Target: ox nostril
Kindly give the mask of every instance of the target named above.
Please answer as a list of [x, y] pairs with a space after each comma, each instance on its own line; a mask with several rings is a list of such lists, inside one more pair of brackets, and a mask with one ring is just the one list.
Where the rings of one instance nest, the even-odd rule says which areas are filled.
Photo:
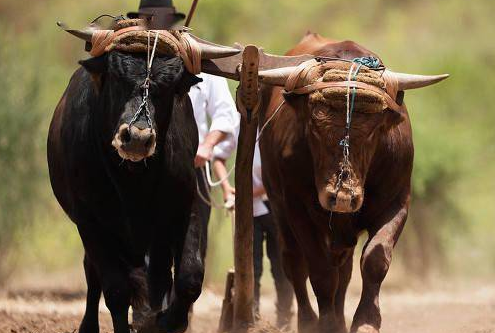
[[154, 135], [152, 135], [146, 140], [145, 145], [145, 146], [148, 150], [153, 144], [155, 139]]
[[120, 135], [121, 140], [125, 145], [125, 143], [129, 143], [131, 140], [131, 136], [128, 128], [123, 128], [122, 130], [121, 128]]
[[354, 196], [352, 196], [351, 204], [351, 208], [354, 210], [358, 207], [359, 201], [358, 197]]
[[337, 194], [332, 192], [331, 194], [330, 192], [329, 200], [330, 206], [335, 206], [337, 202]]

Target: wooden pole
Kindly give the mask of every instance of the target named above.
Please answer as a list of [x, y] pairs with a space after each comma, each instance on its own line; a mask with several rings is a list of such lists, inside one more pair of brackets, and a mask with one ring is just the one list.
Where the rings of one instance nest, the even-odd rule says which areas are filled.
[[197, 5], [199, 0], [193, 0], [191, 7], [189, 12], [185, 23], [185, 27], [189, 27], [192, 19], [194, 15]]
[[250, 45], [245, 48], [243, 56], [243, 63], [240, 76], [240, 84], [237, 95], [237, 102], [238, 110], [241, 114], [240, 132], [236, 159], [235, 176], [236, 197], [235, 204], [235, 220], [234, 253], [235, 272], [234, 283], [235, 288], [234, 301], [234, 332], [246, 332], [254, 323], [253, 305], [254, 291], [253, 254], [253, 200], [252, 169], [258, 122], [257, 109], [259, 104], [258, 81], [259, 51], [257, 47]]

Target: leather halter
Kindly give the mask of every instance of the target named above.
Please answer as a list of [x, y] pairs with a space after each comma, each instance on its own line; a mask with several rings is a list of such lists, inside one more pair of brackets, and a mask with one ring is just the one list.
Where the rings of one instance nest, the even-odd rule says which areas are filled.
[[399, 112], [404, 111], [405, 107], [402, 105], [397, 104], [396, 100], [398, 91], [398, 84], [397, 79], [390, 75], [389, 75], [387, 71], [383, 71], [382, 76], [385, 83], [385, 90], [370, 84], [358, 81], [337, 81], [325, 82], [321, 76], [316, 82], [298, 88], [297, 85], [303, 79], [305, 79], [309, 72], [314, 68], [320, 66], [324, 69], [332, 69], [331, 62], [321, 63], [314, 58], [299, 65], [291, 74], [287, 80], [285, 86], [285, 92], [303, 95], [328, 88], [346, 88], [348, 87], [372, 91], [382, 96], [390, 109]]

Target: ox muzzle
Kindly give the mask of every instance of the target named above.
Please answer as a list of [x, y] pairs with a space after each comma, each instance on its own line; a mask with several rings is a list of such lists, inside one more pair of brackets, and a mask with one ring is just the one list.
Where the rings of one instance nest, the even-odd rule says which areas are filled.
[[144, 123], [139, 122], [131, 125], [127, 124], [122, 124], [119, 128], [113, 139], [112, 144], [116, 149], [120, 157], [126, 160], [129, 160], [133, 162], [138, 162], [150, 157], [155, 153], [156, 145], [156, 132]]

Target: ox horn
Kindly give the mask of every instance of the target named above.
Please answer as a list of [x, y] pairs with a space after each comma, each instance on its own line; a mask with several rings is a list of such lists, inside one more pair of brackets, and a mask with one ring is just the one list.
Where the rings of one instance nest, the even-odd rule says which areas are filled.
[[258, 75], [260, 82], [265, 84], [279, 86], [285, 86], [286, 83], [289, 77], [298, 67], [285, 67], [274, 69], [260, 71]]
[[[388, 70], [386, 70], [387, 74], [388, 75], [396, 79], [398, 83], [398, 91], [421, 88], [432, 85], [441, 81], [449, 77], [449, 74], [435, 75], [419, 75], [399, 73]], [[278, 86], [285, 86], [287, 80], [291, 74], [298, 67], [285, 67], [276, 69], [261, 71], [259, 74], [260, 81], [266, 84]]]
[[401, 91], [420, 88], [429, 86], [437, 83], [449, 77], [449, 74], [435, 75], [420, 75], [400, 73], [395, 72], [386, 70], [387, 75], [389, 75], [397, 80], [398, 86], [398, 90]]
[[[240, 49], [228, 47], [212, 43], [201, 39], [193, 35], [190, 35], [198, 44], [201, 50], [201, 58], [205, 60], [212, 59], [216, 59], [229, 57], [240, 53], [242, 50]], [[70, 29], [65, 24], [61, 22], [57, 22], [58, 26], [67, 32], [87, 42], [91, 42], [93, 34], [99, 28], [90, 26], [82, 30]]]
[[96, 30], [99, 30], [95, 27], [88, 27], [82, 30], [71, 29], [65, 24], [61, 22], [57, 22], [57, 24], [60, 28], [73, 35], [87, 42], [91, 42], [93, 34]]
[[238, 54], [243, 50], [236, 48], [228, 47], [210, 42], [202, 39], [191, 34], [190, 35], [198, 44], [201, 50], [201, 58], [204, 60], [224, 58], [232, 56]]

